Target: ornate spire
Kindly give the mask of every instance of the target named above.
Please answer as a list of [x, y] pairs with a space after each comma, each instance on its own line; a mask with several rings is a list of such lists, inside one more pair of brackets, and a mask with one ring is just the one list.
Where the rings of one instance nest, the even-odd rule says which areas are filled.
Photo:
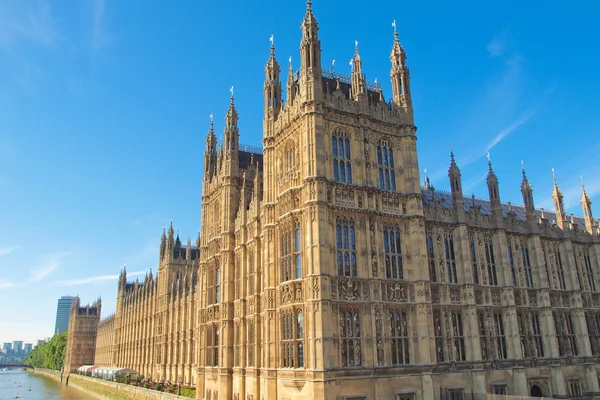
[[352, 92], [352, 96], [354, 100], [358, 100], [359, 95], [366, 92], [366, 84], [364, 78], [362, 67], [362, 62], [359, 53], [358, 45], [358, 41], [355, 41], [355, 53], [350, 63], [352, 67], [351, 76]]
[[410, 75], [408, 67], [406, 65], [406, 54], [400, 43], [396, 27], [396, 20], [391, 24], [394, 28], [394, 41], [390, 57], [392, 65], [390, 76], [392, 84], [393, 100], [396, 105], [407, 112], [412, 112], [412, 104], [410, 92]]
[[488, 168], [487, 183], [490, 201], [495, 203], [496, 205], [500, 204], [498, 179], [496, 175], [493, 170], [491, 160], [490, 154], [488, 151], [487, 155], [488, 163]]
[[226, 115], [226, 128], [231, 129], [237, 128], [238, 116], [235, 106], [234, 99], [234, 88], [235, 87], [231, 86], [230, 91], [231, 94], [230, 99], [230, 105]]
[[451, 188], [452, 193], [462, 196], [461, 172], [456, 163], [454, 155], [451, 149], [450, 155], [451, 161], [450, 166], [448, 171], [448, 175], [450, 180]]
[[292, 58], [290, 55], [289, 60], [288, 74], [286, 90], [287, 101], [287, 105], [292, 105], [294, 100], [295, 92], [294, 94], [295, 86], [295, 82], [293, 70]]
[[265, 72], [266, 76], [264, 86], [264, 115], [265, 119], [276, 119], [281, 108], [281, 100], [282, 94], [280, 78], [280, 68], [275, 56], [274, 35], [271, 35], [270, 39], [271, 45], [269, 58], [265, 68]]
[[521, 160], [522, 172], [522, 179], [521, 190], [525, 207], [528, 212], [533, 213], [535, 212], [532, 190], [532, 187], [527, 178], [524, 166], [524, 162]]
[[555, 209], [556, 217], [556, 223], [559, 228], [565, 229], [566, 223], [566, 217], [564, 207], [564, 201], [563, 194], [557, 183], [557, 181], [554, 168], [552, 168], [553, 182], [553, 187], [552, 196]]
[[593, 217], [592, 208], [592, 202], [586, 191], [582, 176], [580, 176], [582, 192], [581, 201], [582, 208], [584, 215], [588, 232], [592, 233], [592, 229], [595, 224]]
[[307, 100], [314, 100], [322, 97], [321, 66], [321, 52], [320, 41], [318, 37], [318, 25], [312, 11], [312, 4], [308, 0], [306, 14], [301, 26], [302, 36], [300, 47], [301, 62], [300, 73], [302, 77], [301, 81], [301, 95]]
[[424, 181], [424, 189], [427, 190], [431, 189], [433, 187], [431, 187], [429, 178], [427, 174], [427, 169], [424, 169], [425, 178]]
[[210, 179], [215, 171], [216, 169], [217, 138], [214, 132], [214, 126], [213, 115], [211, 112], [210, 116], [210, 126], [206, 141], [206, 146], [204, 162], [205, 164], [205, 179]]
[[173, 240], [174, 238], [174, 232], [172, 220], [171, 219], [170, 226], [170, 227], [168, 231], [168, 236], [169, 240]]

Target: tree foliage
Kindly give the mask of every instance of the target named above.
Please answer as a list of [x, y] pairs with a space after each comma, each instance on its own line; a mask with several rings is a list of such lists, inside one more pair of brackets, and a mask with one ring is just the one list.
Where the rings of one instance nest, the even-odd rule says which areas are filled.
[[38, 345], [32, 350], [27, 358], [23, 362], [23, 364], [32, 366], [36, 368], [46, 368], [56, 370], [60, 370], [63, 366], [66, 348], [67, 332], [56, 335], [54, 335], [48, 343], [42, 343]]

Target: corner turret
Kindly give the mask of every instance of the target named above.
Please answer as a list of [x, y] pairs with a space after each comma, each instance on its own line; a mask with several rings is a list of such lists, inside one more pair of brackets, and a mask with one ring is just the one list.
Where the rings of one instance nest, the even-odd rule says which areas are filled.
[[394, 28], [394, 42], [390, 57], [392, 65], [390, 76], [392, 85], [393, 101], [395, 105], [410, 114], [412, 122], [412, 103], [410, 91], [410, 75], [409, 70], [406, 64], [406, 54], [400, 43], [397, 30], [396, 29], [396, 21], [394, 21], [392, 25]]

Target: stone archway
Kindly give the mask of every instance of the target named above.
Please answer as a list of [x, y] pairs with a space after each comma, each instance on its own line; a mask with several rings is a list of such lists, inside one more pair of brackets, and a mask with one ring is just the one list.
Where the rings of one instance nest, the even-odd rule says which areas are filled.
[[530, 393], [531, 397], [543, 397], [543, 392], [539, 385], [535, 384], [533, 385], [532, 385], [530, 389]]

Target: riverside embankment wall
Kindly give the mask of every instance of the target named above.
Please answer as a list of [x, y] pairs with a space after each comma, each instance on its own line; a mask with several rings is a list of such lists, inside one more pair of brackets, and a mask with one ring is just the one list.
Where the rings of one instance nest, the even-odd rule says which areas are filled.
[[[108, 400], [189, 400], [189, 398], [175, 395], [115, 382], [103, 380], [75, 374], [70, 374], [67, 381], [66, 375], [62, 378], [62, 383], [67, 384], [72, 387], [83, 391], [99, 399]], [[61, 375], [60, 371], [47, 370], [41, 369], [35, 369], [34, 373], [48, 377], [58, 382], [61, 382]]]

